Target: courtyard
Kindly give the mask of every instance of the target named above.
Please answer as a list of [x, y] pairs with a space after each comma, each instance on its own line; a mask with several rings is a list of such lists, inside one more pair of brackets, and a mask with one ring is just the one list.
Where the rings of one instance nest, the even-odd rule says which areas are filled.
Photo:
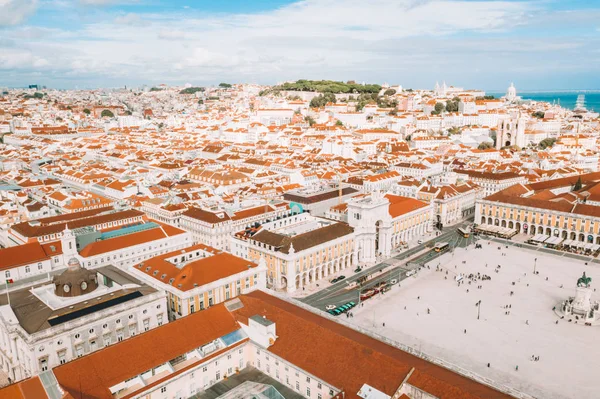
[[[561, 257], [543, 252], [480, 240], [483, 249], [475, 249], [473, 245], [447, 253], [428, 263], [417, 275], [402, 282], [387, 293], [368, 300], [363, 307], [357, 307], [349, 321], [430, 355], [538, 398], [548, 399], [589, 398], [600, 390], [600, 380], [596, 377], [600, 367], [600, 326], [591, 327], [575, 320], [560, 319], [553, 311], [553, 307], [563, 300], [575, 295], [576, 281], [585, 272], [592, 279], [591, 288], [600, 287], [600, 265], [566, 257]], [[466, 276], [479, 274], [492, 279], [477, 279], [470, 283]], [[592, 301], [600, 300], [600, 292], [593, 292]], [[454, 278], [459, 275], [465, 276], [460, 284]]]

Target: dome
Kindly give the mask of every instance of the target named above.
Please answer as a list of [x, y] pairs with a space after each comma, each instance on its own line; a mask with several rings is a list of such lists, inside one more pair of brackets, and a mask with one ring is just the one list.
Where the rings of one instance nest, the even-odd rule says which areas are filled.
[[54, 277], [52, 281], [55, 286], [55, 295], [62, 297], [73, 297], [83, 295], [94, 291], [98, 286], [96, 272], [88, 270], [81, 266], [79, 260], [75, 258], [71, 258], [67, 264], [67, 269], [62, 273]]

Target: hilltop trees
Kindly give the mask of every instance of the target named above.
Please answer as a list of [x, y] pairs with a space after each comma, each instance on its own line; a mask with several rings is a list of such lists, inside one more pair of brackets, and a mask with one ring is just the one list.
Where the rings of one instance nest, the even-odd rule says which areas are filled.
[[101, 116], [102, 117], [110, 117], [110, 118], [114, 117], [114, 116], [113, 112], [107, 109], [106, 109], [102, 111]]
[[180, 91], [179, 94], [194, 94], [197, 92], [204, 92], [205, 90], [205, 88], [201, 87], [188, 87], [190, 88], [186, 88]]

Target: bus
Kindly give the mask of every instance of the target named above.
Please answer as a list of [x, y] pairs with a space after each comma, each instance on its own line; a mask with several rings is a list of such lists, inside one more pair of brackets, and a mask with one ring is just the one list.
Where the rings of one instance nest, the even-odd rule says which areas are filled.
[[462, 228], [458, 228], [457, 231], [459, 234], [465, 238], [469, 238], [470, 234], [471, 233], [467, 230]]
[[438, 244], [437, 242], [433, 248], [433, 250], [436, 252], [444, 252], [448, 250], [449, 248], [449, 244], [446, 242], [439, 242]]

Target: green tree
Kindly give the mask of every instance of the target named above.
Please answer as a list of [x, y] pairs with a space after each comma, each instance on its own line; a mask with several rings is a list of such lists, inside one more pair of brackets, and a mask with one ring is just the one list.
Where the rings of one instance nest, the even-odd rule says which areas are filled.
[[83, 113], [87, 114], [85, 115], [90, 115], [91, 113], [91, 111], [87, 108], [86, 107], [83, 111]]
[[390, 88], [386, 90], [385, 89], [384, 95], [389, 96], [396, 94], [396, 90], [391, 88]]
[[156, 92], [164, 90], [162, 88], [152, 87], [150, 90], [150, 92]]
[[221, 83], [220, 82], [219, 87], [224, 88], [231, 88], [232, 86], [231, 84], [227, 83]]
[[573, 188], [573, 191], [577, 191], [582, 189], [582, 185], [581, 176], [579, 176], [578, 179], [575, 184]]
[[334, 94], [332, 93], [328, 93], [324, 94], [321, 94], [313, 98], [310, 103], [310, 107], [313, 108], [317, 108], [325, 106], [328, 103], [334, 103], [336, 102], [336, 98]]
[[442, 113], [445, 109], [445, 105], [442, 103], [436, 103], [434, 107], [434, 110], [430, 113], [433, 115], [438, 115]]
[[532, 113], [532, 116], [537, 118], [542, 119], [544, 118], [545, 114], [543, 111], [537, 111]]
[[317, 122], [310, 116], [306, 116], [305, 119], [305, 121], [309, 123], [309, 126], [313, 127], [312, 126]]
[[198, 103], [200, 105], [204, 104], [204, 102], [201, 98], [200, 100], [199, 98]]
[[455, 101], [453, 98], [453, 100], [449, 100], [446, 102], [446, 106], [445, 108], [447, 112], [458, 112], [459, 110], [459, 101]]
[[342, 121], [338, 119], [335, 124], [337, 126], [344, 126], [343, 122]]
[[449, 135], [460, 134], [462, 130], [461, 129], [460, 127], [454, 126], [448, 129], [448, 133]]
[[555, 144], [556, 140], [555, 138], [548, 138], [541, 140], [538, 144], [539, 148], [543, 150], [547, 148], [551, 147]]
[[110, 118], [114, 117], [114, 116], [113, 112], [107, 109], [106, 109], [102, 111], [101, 116], [102, 117], [110, 117]]
[[197, 92], [204, 92], [205, 90], [205, 88], [201, 87], [188, 87], [190, 88], [186, 88], [180, 91], [179, 94], [194, 94]]
[[488, 149], [493, 148], [493, 145], [489, 142], [483, 142], [479, 144], [478, 149], [480, 150], [484, 150]]

